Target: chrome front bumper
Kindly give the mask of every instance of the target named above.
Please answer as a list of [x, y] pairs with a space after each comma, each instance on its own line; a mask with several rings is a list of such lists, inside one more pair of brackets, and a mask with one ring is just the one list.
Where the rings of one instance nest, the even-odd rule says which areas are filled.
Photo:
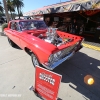
[[43, 66], [50, 70], [52, 70], [65, 61], [71, 58], [75, 53], [75, 51], [74, 51], [68, 55], [64, 58], [59, 60], [58, 61], [53, 63], [51, 66], [47, 66], [44, 64], [42, 64]]

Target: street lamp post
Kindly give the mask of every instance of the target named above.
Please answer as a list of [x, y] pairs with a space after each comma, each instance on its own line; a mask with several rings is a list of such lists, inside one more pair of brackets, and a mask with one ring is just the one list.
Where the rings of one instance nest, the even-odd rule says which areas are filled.
[[5, 13], [7, 20], [8, 23], [9, 21], [9, 16], [7, 6], [6, 0], [3, 0], [3, 2]]

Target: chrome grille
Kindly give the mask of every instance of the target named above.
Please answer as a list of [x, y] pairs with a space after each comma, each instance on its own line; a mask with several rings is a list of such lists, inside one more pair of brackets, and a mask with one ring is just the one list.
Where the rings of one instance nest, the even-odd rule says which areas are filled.
[[65, 57], [66, 55], [72, 52], [72, 50], [76, 47], [76, 43], [75, 45], [69, 47], [61, 51], [62, 53], [60, 57], [61, 58]]
[[51, 55], [51, 57], [49, 59], [49, 63], [51, 64], [59, 60], [64, 58], [64, 56], [65, 58], [68, 54], [73, 53], [71, 52], [75, 50], [73, 49], [79, 45], [75, 44], [74, 45], [64, 49], [61, 51], [61, 54], [55, 54]]

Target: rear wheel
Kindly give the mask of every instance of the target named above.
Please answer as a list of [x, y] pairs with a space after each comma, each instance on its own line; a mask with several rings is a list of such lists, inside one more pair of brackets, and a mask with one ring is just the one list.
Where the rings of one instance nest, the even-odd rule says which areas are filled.
[[39, 67], [40, 65], [40, 64], [38, 60], [38, 59], [35, 54], [32, 53], [31, 56], [32, 62], [35, 68], [37, 64]]
[[8, 40], [9, 44], [13, 47], [15, 47], [16, 44], [10, 39], [8, 37]]

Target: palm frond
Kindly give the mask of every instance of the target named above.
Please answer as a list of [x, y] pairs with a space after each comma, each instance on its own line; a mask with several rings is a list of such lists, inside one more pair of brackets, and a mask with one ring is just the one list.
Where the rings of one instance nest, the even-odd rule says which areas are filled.
[[1, 12], [3, 12], [3, 7], [1, 5], [2, 4], [0, 0], [0, 13]]

